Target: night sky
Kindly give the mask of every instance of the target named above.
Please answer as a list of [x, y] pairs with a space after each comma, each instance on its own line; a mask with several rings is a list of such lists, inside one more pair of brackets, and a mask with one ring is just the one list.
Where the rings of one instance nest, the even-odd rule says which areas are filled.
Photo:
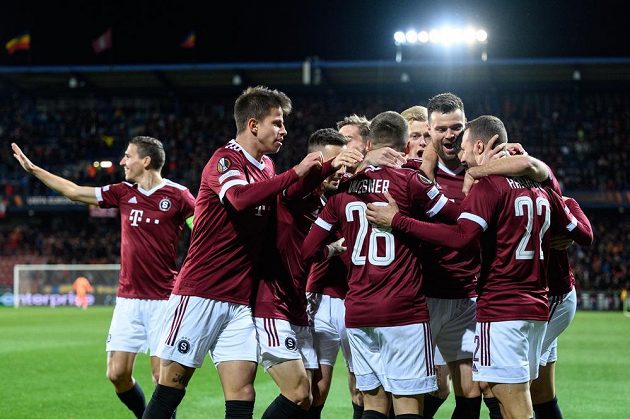
[[[488, 53], [490, 58], [564, 57], [630, 57], [630, 51], [627, 19], [620, 1], [520, 1], [516, 0], [456, 1], [391, 0], [387, 1], [295, 1], [287, 2], [263, 0], [257, 2], [229, 1], [223, 6], [226, 10], [219, 12], [216, 0], [205, 2], [208, 13], [197, 2], [177, 1], [65, 1], [41, 3], [25, 1], [3, 4], [0, 14], [0, 40], [3, 44], [20, 32], [29, 31], [32, 38], [31, 51], [8, 55], [4, 47], [0, 53], [0, 65], [123, 64], [154, 63], [190, 63], [300, 61], [310, 55], [325, 60], [391, 60], [394, 56], [393, 34], [396, 30], [423, 29], [449, 22], [452, 26], [473, 23], [482, 26], [489, 32]], [[94, 55], [90, 42], [108, 28], [112, 27], [114, 48], [102, 54]], [[181, 49], [179, 45], [189, 30], [196, 30], [197, 46], [194, 50]]]

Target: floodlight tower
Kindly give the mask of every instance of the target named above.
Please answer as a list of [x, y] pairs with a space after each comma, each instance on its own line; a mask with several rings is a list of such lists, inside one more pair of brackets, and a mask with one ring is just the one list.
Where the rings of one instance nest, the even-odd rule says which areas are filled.
[[470, 48], [477, 46], [481, 46], [481, 60], [486, 61], [488, 56], [487, 51], [488, 34], [486, 30], [469, 26], [463, 29], [446, 26], [417, 31], [414, 29], [410, 29], [405, 32], [401, 31], [394, 32], [394, 42], [396, 46], [396, 62], [401, 64], [403, 57], [403, 48], [408, 47], [415, 48], [425, 46], [431, 46], [445, 48], [464, 46]]

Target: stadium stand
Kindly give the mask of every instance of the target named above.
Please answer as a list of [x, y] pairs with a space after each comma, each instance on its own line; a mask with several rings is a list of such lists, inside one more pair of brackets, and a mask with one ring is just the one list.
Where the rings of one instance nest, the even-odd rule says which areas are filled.
[[[118, 164], [127, 140], [135, 135], [151, 135], [164, 141], [168, 156], [163, 175], [187, 186], [196, 194], [202, 169], [215, 148], [226, 141], [234, 130], [231, 108], [237, 90], [224, 89], [213, 95], [162, 95], [91, 92], [87, 95], [52, 94], [33, 96], [26, 91], [0, 95], [0, 139], [4, 145], [0, 150], [0, 219], [4, 217], [0, 225], [0, 285], [9, 289], [12, 279], [12, 266], [16, 263], [118, 263], [119, 228], [115, 219], [88, 216], [88, 209], [63, 200], [34, 178], [25, 174], [11, 156], [10, 143], [17, 142], [34, 161], [49, 170], [86, 185], [101, 185], [122, 179]], [[630, 95], [614, 86], [582, 88], [515, 87], [511, 85], [492, 89], [452, 89], [463, 97], [467, 115], [495, 114], [505, 122], [511, 140], [523, 143], [529, 153], [546, 161], [556, 173], [567, 195], [576, 196], [591, 219], [595, 232], [595, 243], [590, 249], [572, 248], [570, 253], [579, 291], [607, 291], [614, 297], [620, 289], [630, 287], [628, 275], [630, 236], [630, 223], [622, 208], [630, 206], [630, 175], [626, 167], [630, 155]], [[400, 110], [421, 103], [437, 91], [428, 89], [359, 90], [322, 88], [307, 92], [286, 90], [293, 100], [294, 112], [287, 119], [289, 138], [281, 153], [273, 157], [280, 171], [299, 161], [305, 149], [309, 133], [319, 128], [331, 127], [344, 116], [353, 113], [371, 117], [384, 110]], [[110, 160], [115, 164], [110, 168], [94, 167], [94, 161]]]

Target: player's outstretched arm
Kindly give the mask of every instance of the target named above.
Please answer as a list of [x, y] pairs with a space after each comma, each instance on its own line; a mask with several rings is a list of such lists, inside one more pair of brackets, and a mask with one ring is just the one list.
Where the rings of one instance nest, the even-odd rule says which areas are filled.
[[335, 171], [339, 169], [343, 166], [347, 168], [354, 168], [363, 160], [363, 156], [358, 150], [348, 149], [343, 151], [333, 159], [323, 162], [321, 166], [315, 165], [305, 176], [285, 190], [283, 195], [286, 200], [301, 199], [308, 195], [314, 190], [321, 185], [322, 182]]
[[31, 162], [22, 151], [17, 144], [12, 143], [11, 146], [16, 159], [26, 171], [36, 177], [47, 186], [63, 195], [71, 200], [94, 205], [98, 204], [94, 187], [80, 186], [62, 177], [55, 175], [36, 165]]
[[549, 178], [549, 169], [545, 163], [528, 155], [520, 155], [518, 156], [511, 156], [489, 161], [485, 164], [469, 168], [468, 175], [475, 179], [479, 179], [486, 176], [492, 175], [515, 176], [522, 176], [527, 177], [536, 182], [543, 182]]
[[[248, 183], [241, 181], [225, 190], [223, 193], [234, 209], [241, 211], [259, 204], [271, 197], [279, 193], [309, 173], [315, 167], [321, 168], [323, 161], [321, 152], [314, 152], [307, 155], [299, 164], [275, 177], [260, 182]], [[222, 201], [224, 199], [221, 193], [219, 195]]]

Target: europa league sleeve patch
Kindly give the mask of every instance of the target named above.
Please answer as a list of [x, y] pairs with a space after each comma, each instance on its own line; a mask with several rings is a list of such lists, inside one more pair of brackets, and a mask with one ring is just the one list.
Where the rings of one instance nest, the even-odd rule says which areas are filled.
[[231, 166], [232, 165], [231, 161], [227, 158], [223, 157], [218, 161], [217, 166], [217, 170], [219, 173], [223, 173], [227, 171]]

